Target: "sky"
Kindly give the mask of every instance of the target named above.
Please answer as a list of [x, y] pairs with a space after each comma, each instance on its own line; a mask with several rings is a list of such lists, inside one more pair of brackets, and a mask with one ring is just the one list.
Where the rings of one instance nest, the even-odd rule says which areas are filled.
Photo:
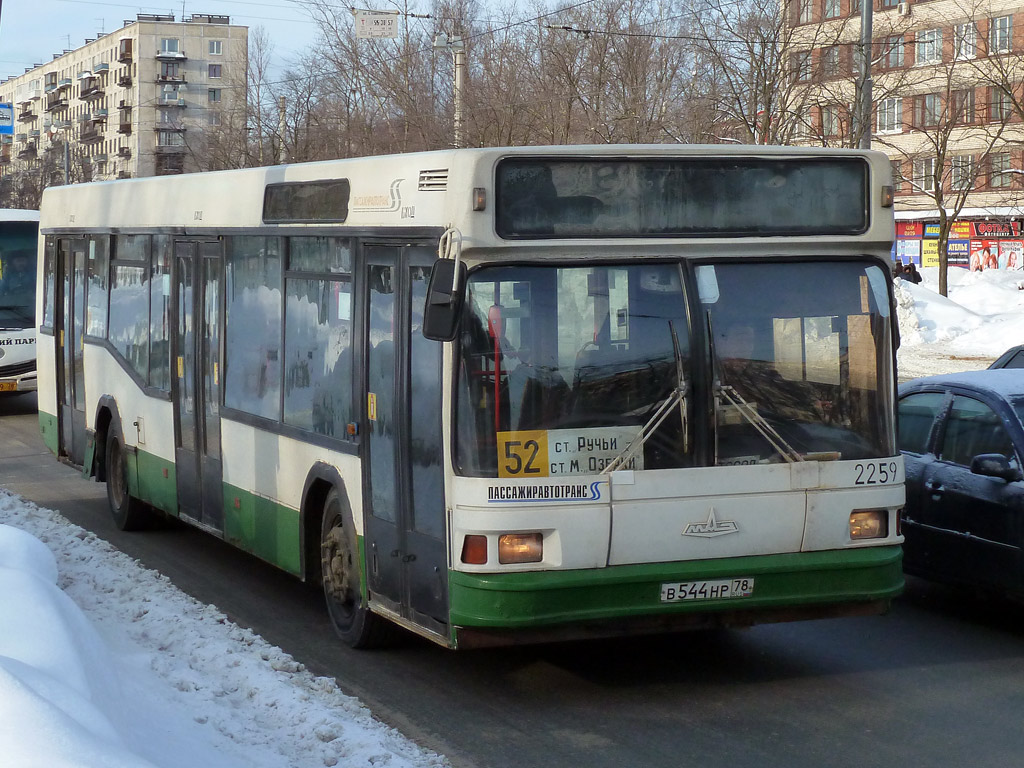
[[139, 5], [117, 0], [5, 0], [0, 11], [0, 80], [23, 74], [26, 68], [52, 60], [53, 54], [82, 46], [86, 39], [96, 38], [102, 32], [111, 33], [123, 27], [125, 20], [134, 19], [138, 13], [172, 14], [179, 20], [194, 13], [230, 16], [231, 24], [265, 28], [273, 46], [274, 66], [279, 69], [310, 47], [316, 38], [317, 28], [300, 4], [289, 0], [261, 0], [250, 2], [242, 0], [170, 0], [162, 5]]
[[[4, 768], [328, 768], [446, 768], [445, 757], [426, 751], [380, 722], [357, 700], [340, 690], [332, 678], [315, 677], [285, 652], [231, 622], [216, 607], [201, 604], [174, 587], [169, 581], [53, 511], [38, 507], [0, 488], [0, 752]], [[925, 269], [921, 285], [895, 281], [902, 346], [898, 354], [901, 380], [911, 376], [983, 368], [1008, 347], [1024, 342], [1024, 272], [949, 270], [948, 299], [936, 294], [937, 268]]]

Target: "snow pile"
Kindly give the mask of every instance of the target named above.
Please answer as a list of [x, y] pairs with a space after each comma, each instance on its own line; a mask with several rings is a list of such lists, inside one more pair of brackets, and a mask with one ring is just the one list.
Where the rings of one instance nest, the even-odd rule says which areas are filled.
[[0, 763], [6, 768], [207, 768], [319, 768], [323, 766], [410, 768], [448, 765], [442, 757], [423, 751], [396, 731], [377, 722], [357, 700], [340, 692], [333, 679], [314, 676], [288, 655], [250, 631], [234, 625], [214, 607], [203, 605], [178, 590], [167, 580], [59, 515], [0, 490]]
[[920, 269], [924, 280], [917, 285], [901, 279], [894, 282], [901, 342], [897, 356], [899, 380], [903, 381], [920, 376], [985, 368], [1007, 348], [1024, 342], [1024, 273], [999, 270], [972, 272], [959, 268], [948, 269], [947, 298], [938, 294], [938, 268]]

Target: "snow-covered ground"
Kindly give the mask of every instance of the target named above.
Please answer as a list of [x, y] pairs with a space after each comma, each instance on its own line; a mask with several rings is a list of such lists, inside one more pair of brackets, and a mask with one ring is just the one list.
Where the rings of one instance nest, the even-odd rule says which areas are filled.
[[369, 710], [339, 690], [333, 679], [315, 677], [282, 650], [228, 621], [216, 608], [198, 603], [159, 575], [53, 511], [42, 509], [0, 488], [0, 765], [4, 768], [248, 768], [417, 768], [448, 765], [443, 757], [426, 752], [395, 731], [372, 719]]
[[938, 268], [921, 269], [923, 281], [916, 285], [898, 278], [895, 282], [898, 317], [902, 343], [897, 355], [899, 381], [935, 374], [985, 368], [1009, 347], [1024, 343], [1024, 271], [990, 270], [972, 273], [962, 268], [949, 268], [947, 279], [947, 298], [938, 294]]
[[[316, 768], [323, 766], [409, 768], [447, 765], [445, 758], [425, 751], [380, 723], [357, 701], [340, 691], [333, 680], [314, 676], [283, 651], [228, 621], [216, 608], [195, 602], [159, 575], [52, 511], [40, 508], [0, 489], [0, 764], [5, 768]], [[949, 299], [936, 294], [937, 270], [925, 268], [920, 286], [897, 280], [898, 313], [903, 343], [898, 355], [900, 380], [940, 372], [983, 368], [1010, 346], [1024, 342], [1024, 273], [949, 271]]]

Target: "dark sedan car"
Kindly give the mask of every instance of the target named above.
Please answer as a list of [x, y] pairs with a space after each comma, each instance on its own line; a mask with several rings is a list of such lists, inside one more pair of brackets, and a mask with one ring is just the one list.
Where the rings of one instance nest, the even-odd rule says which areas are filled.
[[902, 521], [904, 543], [904, 566], [907, 572], [938, 580], [973, 585], [995, 593], [1024, 597], [1024, 475], [1022, 471], [1024, 452], [1024, 371], [1017, 369], [975, 371], [917, 379], [900, 385], [898, 406], [900, 447], [905, 459], [907, 500]]
[[1007, 350], [989, 366], [990, 369], [1009, 368], [1015, 368], [1019, 369], [1024, 368], [1024, 345], [1018, 345]]

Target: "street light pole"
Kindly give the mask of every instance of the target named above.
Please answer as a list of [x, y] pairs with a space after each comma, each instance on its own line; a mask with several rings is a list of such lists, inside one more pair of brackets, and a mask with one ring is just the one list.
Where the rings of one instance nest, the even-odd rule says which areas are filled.
[[454, 144], [457, 149], [463, 146], [463, 84], [466, 53], [464, 43], [461, 37], [456, 35], [450, 38], [444, 34], [440, 34], [435, 37], [433, 46], [435, 50], [448, 50], [452, 54], [454, 70], [454, 86], [453, 101], [454, 113], [453, 117], [454, 131]]

